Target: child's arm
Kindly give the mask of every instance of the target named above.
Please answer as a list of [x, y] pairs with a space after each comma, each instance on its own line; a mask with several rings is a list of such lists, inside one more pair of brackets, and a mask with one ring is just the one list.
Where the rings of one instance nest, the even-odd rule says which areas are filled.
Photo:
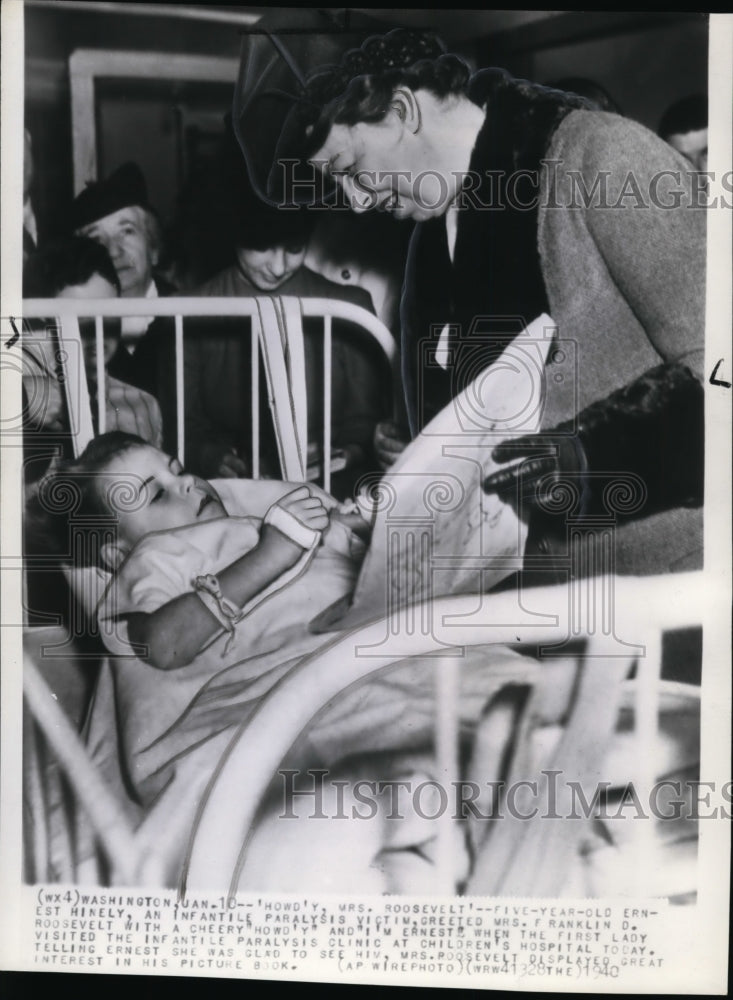
[[[192, 590], [172, 600], [152, 613], [134, 613], [128, 616], [128, 635], [131, 642], [146, 647], [147, 653], [143, 658], [158, 669], [169, 670], [184, 666], [191, 662], [208, 640], [221, 630], [221, 624]], [[269, 523], [263, 523], [258, 544], [217, 575], [225, 599], [238, 607], [243, 606], [298, 561], [304, 550], [303, 546]], [[319, 498], [312, 496], [307, 486], [302, 486], [284, 498], [277, 504], [308, 528], [319, 531], [328, 526], [328, 515]]]

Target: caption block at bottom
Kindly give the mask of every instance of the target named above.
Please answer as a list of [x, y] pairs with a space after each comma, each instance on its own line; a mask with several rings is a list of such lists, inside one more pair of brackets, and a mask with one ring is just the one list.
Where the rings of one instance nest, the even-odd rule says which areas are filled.
[[358, 900], [258, 897], [178, 899], [173, 893], [143, 894], [135, 891], [33, 890], [33, 964], [35, 968], [239, 977], [382, 979], [436, 978], [467, 979], [542, 977], [622, 981], [628, 971], [659, 970], [664, 966], [664, 900], [648, 904], [467, 899], [440, 901], [379, 897]]

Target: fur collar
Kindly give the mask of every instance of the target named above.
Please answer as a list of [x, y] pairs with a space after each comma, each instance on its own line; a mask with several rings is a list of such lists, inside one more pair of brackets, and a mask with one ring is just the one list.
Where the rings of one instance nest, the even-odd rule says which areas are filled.
[[[469, 170], [470, 196], [465, 189], [461, 197], [456, 245], [452, 264], [449, 258], [444, 217], [416, 225], [410, 246], [402, 304], [403, 374], [410, 427], [414, 434], [473, 378], [479, 370], [492, 362], [525, 325], [548, 308], [537, 243], [539, 179], [542, 161], [556, 128], [570, 111], [591, 106], [586, 100], [513, 78], [503, 70], [489, 69], [473, 76], [468, 96], [486, 112], [472, 155]], [[427, 360], [442, 327], [450, 323], [454, 361], [448, 372]]]

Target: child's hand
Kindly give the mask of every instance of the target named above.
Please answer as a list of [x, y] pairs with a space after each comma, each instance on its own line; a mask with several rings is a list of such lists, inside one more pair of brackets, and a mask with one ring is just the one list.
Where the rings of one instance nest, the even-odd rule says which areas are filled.
[[311, 493], [308, 485], [303, 485], [280, 500], [277, 505], [298, 519], [303, 525], [317, 531], [323, 531], [329, 524], [329, 518], [328, 513], [321, 499]]
[[328, 511], [319, 497], [313, 495], [306, 484], [295, 489], [269, 508], [264, 519], [263, 531], [274, 529], [296, 546], [309, 550], [319, 543], [323, 530], [328, 527], [329, 521]]

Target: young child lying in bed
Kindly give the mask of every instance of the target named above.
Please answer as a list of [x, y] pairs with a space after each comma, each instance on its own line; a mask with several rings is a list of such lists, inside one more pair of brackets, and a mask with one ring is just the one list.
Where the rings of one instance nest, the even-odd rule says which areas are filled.
[[[365, 548], [349, 527], [365, 532], [367, 525], [359, 515], [343, 513], [330, 497], [306, 485], [295, 487], [269, 506], [264, 518], [249, 516], [243, 511], [228, 512], [213, 484], [185, 472], [179, 462], [134, 435], [114, 431], [92, 440], [80, 457], [60, 470], [54, 482], [74, 483], [81, 494], [77, 515], [104, 523], [114, 518], [113, 534], [97, 542], [96, 561], [114, 575], [99, 619], [122, 626], [128, 640], [139, 656], [154, 667], [167, 671], [190, 665], [200, 652], [226, 635], [225, 650], [229, 653], [239, 625], [267, 598], [307, 574], [320, 546], [329, 551], [330, 561], [349, 577]], [[321, 611], [320, 594], [309, 587], [298, 586], [299, 616]], [[111, 632], [112, 652], [120, 652]]]
[[[58, 546], [75, 553], [76, 568], [81, 560], [109, 573], [96, 613], [101, 638], [110, 654], [123, 750], [133, 788], [143, 802], [166, 782], [168, 765], [195, 746], [245, 718], [266, 692], [300, 659], [327, 640], [308, 630], [308, 623], [323, 610], [352, 591], [365, 549], [363, 537], [369, 528], [359, 514], [346, 513], [338, 502], [316, 487], [270, 481], [238, 483], [243, 489], [231, 492], [226, 508], [214, 485], [184, 472], [177, 461], [133, 435], [114, 432], [94, 438], [79, 458], [60, 467], [33, 498], [28, 520]], [[73, 511], [54, 505], [55, 498], [72, 493], [76, 498]], [[69, 541], [70, 530], [82, 534], [82, 543]]]

